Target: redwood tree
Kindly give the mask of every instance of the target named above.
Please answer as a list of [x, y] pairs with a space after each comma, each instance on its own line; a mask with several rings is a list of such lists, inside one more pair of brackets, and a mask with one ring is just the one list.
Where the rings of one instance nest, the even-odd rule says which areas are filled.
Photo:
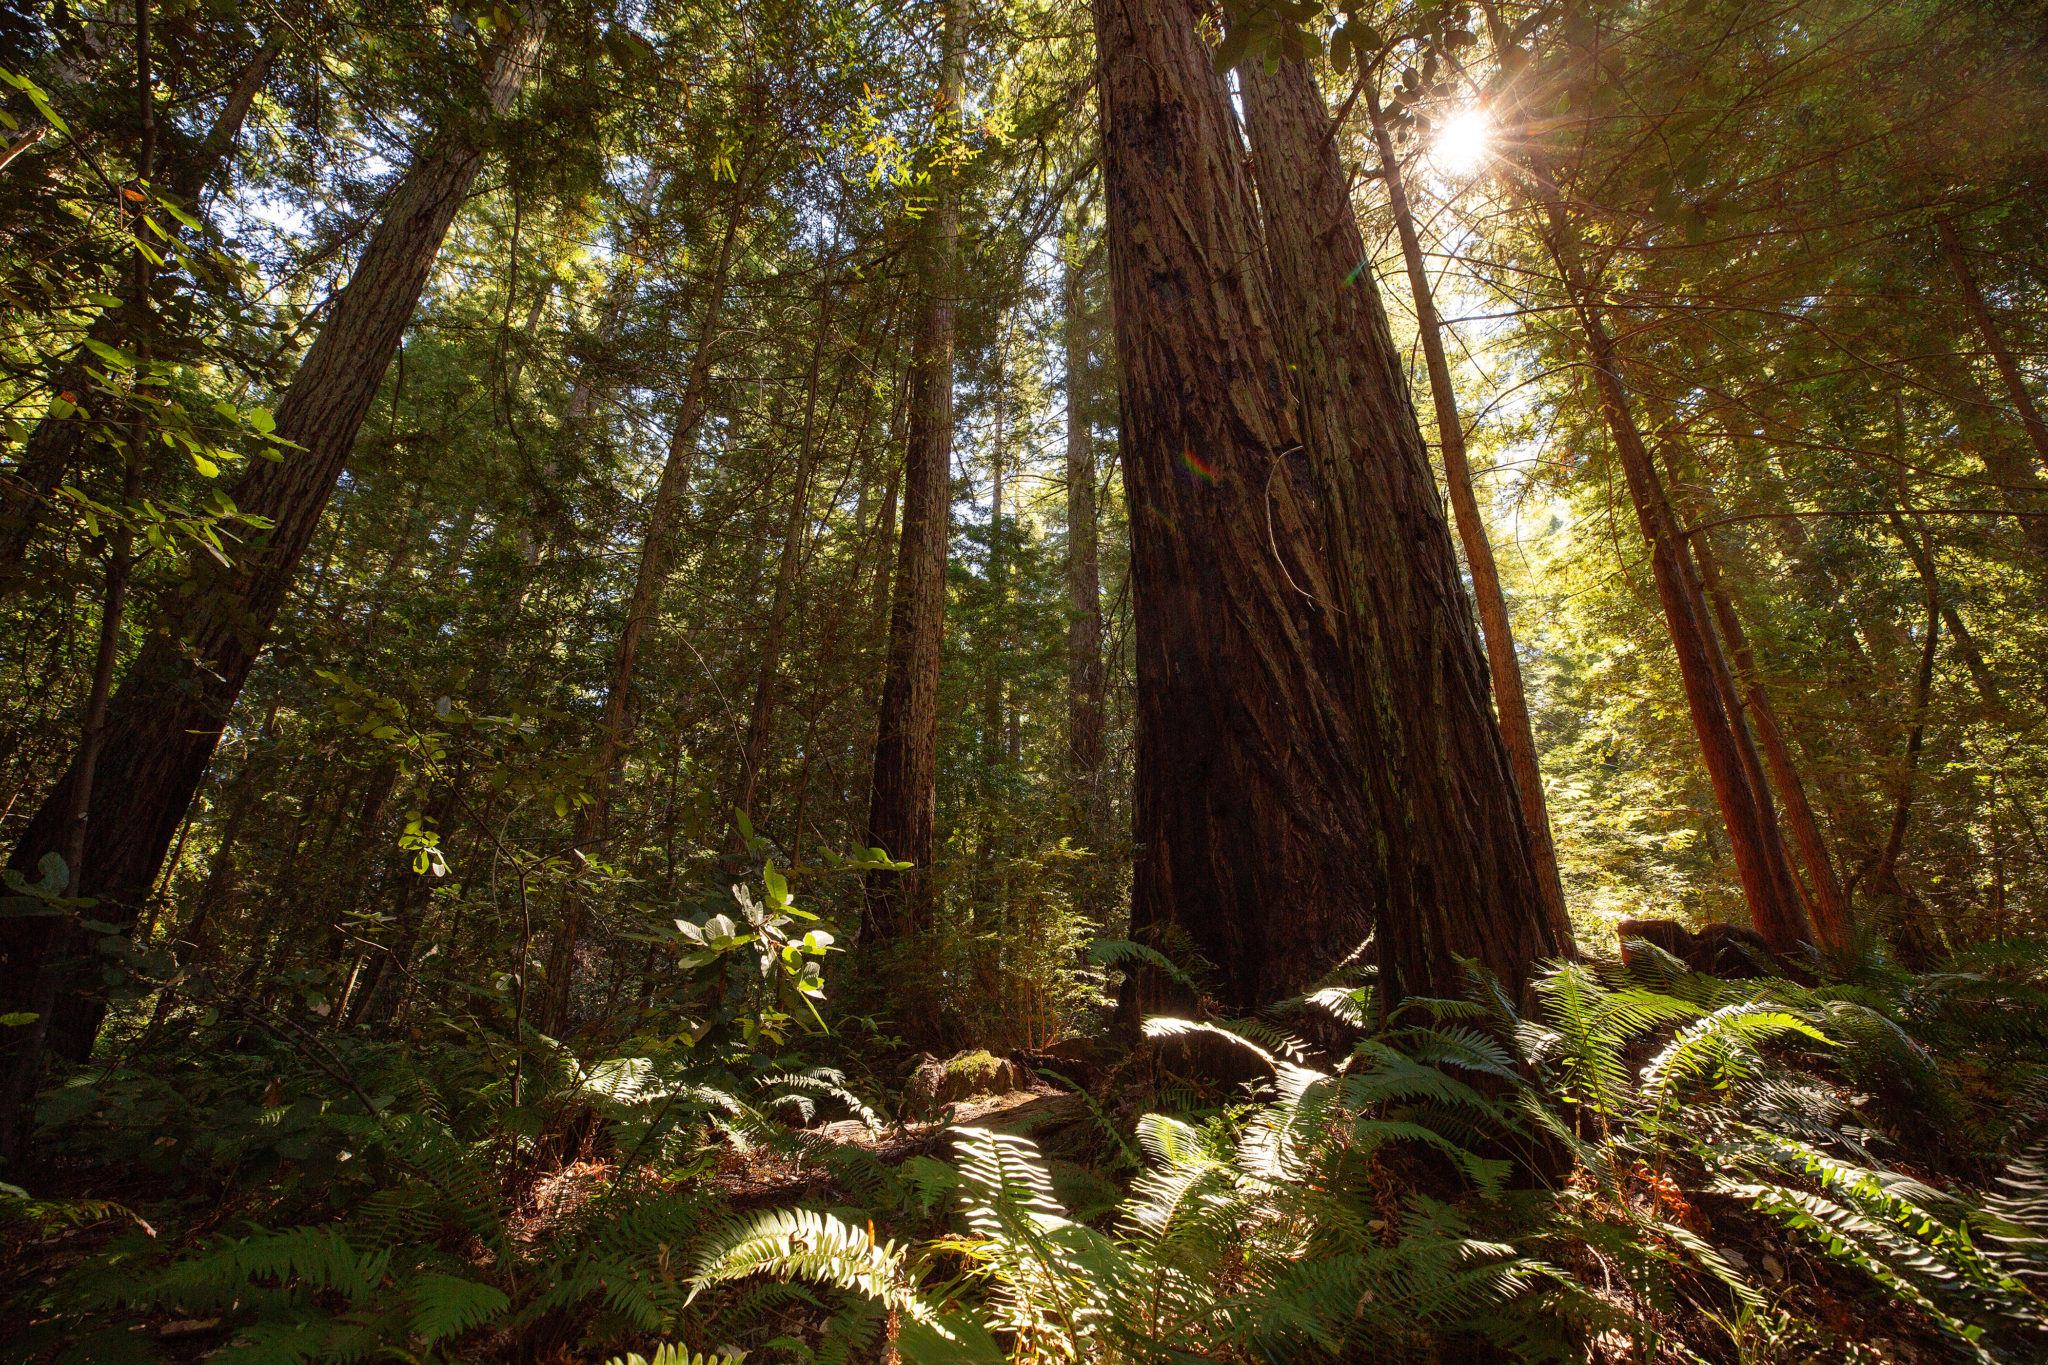
[[1571, 933], [1527, 700], [1507, 607], [1487, 530], [1480, 512], [1469, 465], [1464, 434], [1435, 303], [1398, 155], [1371, 79], [1366, 80], [1363, 94], [1410, 286], [1436, 420], [1445, 477], [1482, 627], [1495, 705], [1529, 831], [1539, 891], [1561, 937]]
[[[1369, 803], [1342, 644], [1316, 533], [1317, 521], [1279, 348], [1252, 215], [1251, 191], [1226, 90], [1197, 31], [1198, 7], [1189, 0], [1096, 0], [1097, 64], [1111, 303], [1119, 366], [1119, 448], [1129, 509], [1137, 706], [1133, 934], [1170, 953], [1190, 946], [1214, 966], [1210, 993], [1231, 1009], [1273, 1001], [1313, 981], [1361, 947], [1382, 891], [1380, 838]], [[1162, 1005], [1158, 981], [1137, 981], [1125, 996], [1126, 1016]]]
[[1277, 329], [1299, 403], [1301, 434], [1318, 490], [1333, 612], [1344, 649], [1343, 700], [1358, 724], [1369, 840], [1364, 866], [1385, 992], [1454, 995], [1461, 990], [1459, 958], [1473, 958], [1518, 988], [1537, 959], [1558, 954], [1570, 941], [1559, 903], [1546, 898], [1509, 754], [1494, 716], [1487, 668], [1401, 362], [1366, 259], [1325, 104], [1305, 63], [1285, 59], [1272, 69], [1255, 60], [1240, 71], [1262, 205]]

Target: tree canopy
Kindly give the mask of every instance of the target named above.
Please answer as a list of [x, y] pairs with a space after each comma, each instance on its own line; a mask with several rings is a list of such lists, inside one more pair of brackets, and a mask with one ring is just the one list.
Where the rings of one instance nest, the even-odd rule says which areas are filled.
[[2048, 244], [2048, 17], [2034, 0], [930, 0], [895, 6], [792, 0], [41, 0], [0, 10], [0, 1188], [0, 1262], [24, 1359], [603, 1359], [672, 1342], [752, 1360], [1585, 1359], [2032, 1359], [2040, 1349], [2048, 1036]]

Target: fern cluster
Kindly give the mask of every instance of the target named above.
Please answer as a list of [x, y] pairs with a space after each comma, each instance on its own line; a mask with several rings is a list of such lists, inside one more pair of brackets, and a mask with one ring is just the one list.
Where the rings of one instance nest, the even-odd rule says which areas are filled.
[[[2012, 1160], [1997, 1193], [1975, 1200], [1942, 1192], [1881, 1164], [1894, 1139], [1853, 1086], [1870, 1075], [1952, 1105], [1966, 1102], [1916, 1024], [1967, 1031], [1971, 1013], [1995, 1011], [1994, 1029], [2024, 1042], [2042, 1019], [2030, 984], [1980, 972], [1914, 978], [1873, 962], [1858, 977], [1807, 986], [1781, 977], [1728, 983], [1644, 948], [1643, 966], [1572, 962], [1538, 980], [1539, 1011], [1525, 1018], [1496, 984], [1475, 974], [1466, 1000], [1409, 999], [1383, 1019], [1371, 989], [1328, 989], [1295, 1002], [1367, 1031], [1333, 1067], [1275, 1027], [1151, 1020], [1154, 1039], [1205, 1035], [1255, 1056], [1271, 1077], [1259, 1104], [1217, 1111], [1207, 1124], [1155, 1112], [1135, 1126], [1143, 1166], [1110, 1220], [1080, 1218], [1060, 1200], [1051, 1163], [1024, 1137], [979, 1129], [955, 1130], [956, 1232], [920, 1244], [883, 1241], [859, 1214], [778, 1211], [740, 1224], [708, 1246], [701, 1286], [767, 1276], [823, 1288], [870, 1305], [863, 1344], [914, 1362], [985, 1359], [1137, 1362], [1230, 1359], [1586, 1358], [1597, 1341], [1651, 1358], [1715, 1332], [1745, 1355], [1767, 1348], [1847, 1357], [1860, 1349], [1797, 1317], [1783, 1294], [1732, 1242], [1771, 1224], [1887, 1299], [1909, 1304], [1962, 1354], [1982, 1360], [2039, 1359], [2048, 1268], [2048, 1183], [2037, 1147]], [[1702, 1220], [1696, 1201], [1717, 1198], [1748, 1215], [1727, 1226]], [[879, 1180], [868, 1190], [903, 1208], [904, 1188]]]

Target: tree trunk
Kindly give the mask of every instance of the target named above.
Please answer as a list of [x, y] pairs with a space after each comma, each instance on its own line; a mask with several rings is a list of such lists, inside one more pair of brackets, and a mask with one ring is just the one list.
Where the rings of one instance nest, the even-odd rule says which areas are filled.
[[[1214, 965], [1208, 991], [1226, 1010], [1247, 1010], [1297, 991], [1358, 951], [1381, 901], [1379, 831], [1368, 808], [1343, 654], [1300, 466], [1283, 476], [1283, 462], [1300, 447], [1252, 218], [1250, 189], [1226, 88], [1213, 71], [1193, 0], [1095, 0], [1098, 81], [1111, 303], [1119, 366], [1119, 449], [1129, 510], [1137, 704], [1132, 934], [1171, 954], [1193, 949]], [[1185, 1007], [1149, 972], [1127, 982], [1120, 1006], [1126, 1026], [1166, 1005]]]
[[[133, 565], [133, 530], [121, 523], [106, 538], [106, 565], [99, 634], [72, 785], [61, 836], [67, 875], [63, 895], [82, 896], [86, 840], [97, 767], [104, 748], [109, 698], [124, 632], [124, 614]], [[0, 1162], [16, 1162], [23, 1108], [36, 1087], [60, 992], [87, 942], [86, 931], [67, 916], [47, 928], [44, 951], [29, 986], [29, 1025], [7, 1058], [5, 1083], [0, 1086]], [[151, 75], [151, 25], [148, 4], [138, 3], [134, 16], [139, 133], [138, 180], [149, 182], [157, 131]], [[131, 507], [136, 499], [151, 436], [148, 418], [138, 411], [126, 435], [121, 507]], [[131, 301], [144, 365], [148, 356], [151, 284], [155, 276], [149, 259], [138, 251], [132, 262]], [[141, 208], [133, 213], [130, 231], [141, 240]]]
[[1811, 937], [1803, 906], [1788, 900], [1772, 860], [1756, 791], [1752, 789], [1714, 666], [1712, 643], [1692, 602], [1669, 513], [1620, 374], [1618, 356], [1590, 287], [1573, 257], [1563, 213], [1554, 198], [1547, 204], [1553, 237], [1549, 244], [1578, 316], [1603, 411], [1646, 540], [1665, 621], [1676, 652], [1690, 714], [1723, 819], [1753, 925], [1777, 951], [1789, 951]]
[[1528, 831], [1538, 888], [1561, 942], [1569, 943], [1572, 935], [1522, 676], [1498, 571], [1475, 493], [1438, 316], [1397, 155], [1382, 114], [1373, 82], [1367, 79], [1363, 93], [1386, 181], [1416, 312], [1438, 429], [1446, 479], [1483, 632], [1494, 701]]
[[1357, 877], [1375, 926], [1384, 995], [1456, 996], [1465, 986], [1460, 958], [1475, 959], [1515, 992], [1526, 986], [1536, 961], [1567, 949], [1568, 926], [1546, 903], [1509, 755], [1493, 713], [1486, 665], [1398, 351], [1392, 340], [1358, 230], [1327, 108], [1305, 63], [1283, 61], [1273, 72], [1254, 62], [1239, 71], [1264, 217], [1281, 353], [1299, 403], [1300, 434], [1314, 479], [1329, 588], [1319, 596], [1343, 648], [1339, 698], [1356, 724], [1364, 819]]
[[[630, 728], [632, 688], [640, 642], [658, 604], [673, 558], [676, 523], [686, 496], [696, 428], [704, 409], [735, 245], [746, 211], [746, 195], [737, 180], [707, 294], [694, 355], [641, 542], [634, 589], [612, 653], [592, 800], [578, 815], [577, 848], [602, 847], [609, 837], [611, 790]], [[573, 982], [575, 953], [581, 934], [585, 908], [582, 896], [573, 889], [566, 893], [547, 964], [547, 989], [538, 1024], [546, 1032], [557, 1035], [566, 1022]]]
[[781, 663], [783, 638], [809, 523], [810, 490], [816, 459], [815, 425], [820, 369], [830, 333], [836, 287], [827, 279], [820, 284], [819, 324], [806, 379], [805, 404], [791, 500], [784, 524], [775, 583], [764, 631], [754, 697], [744, 742], [738, 809], [752, 815], [762, 765], [766, 762], [773, 721], [776, 683]]
[[1695, 559], [1716, 619], [1745, 686], [1749, 712], [1755, 723], [1756, 731], [1814, 892], [1815, 926], [1823, 946], [1846, 948], [1853, 936], [1853, 912], [1829, 854], [1798, 771], [1730, 595], [1721, 578], [1717, 559], [1705, 531], [1694, 531], [1692, 538]]
[[1888, 836], [1870, 883], [1876, 893], [1900, 897], [1904, 903], [1895, 936], [1914, 966], [1921, 964], [1930, 948], [1925, 925], [1919, 922], [1913, 898], [1897, 880], [1897, 863], [1902, 852], [1916, 790], [1917, 769], [1930, 705], [1933, 667], [1938, 646], [1941, 622], [1939, 583], [1930, 574], [1924, 581], [1927, 612], [1912, 701], [1912, 720]]
[[[276, 411], [276, 433], [291, 444], [280, 462], [259, 461], [230, 494], [237, 505], [272, 522], [233, 567], [203, 570], [197, 589], [163, 630], [154, 631], [110, 702], [97, 799], [85, 848], [88, 894], [100, 898], [95, 917], [118, 924], [132, 921], [139, 899], [146, 894], [294, 577], [438, 254], [443, 238], [482, 164], [482, 153], [468, 137], [450, 136], [430, 144], [401, 181], [359, 264]], [[10, 865], [26, 869], [62, 842], [65, 816], [84, 777], [80, 755], [45, 801], [16, 843]], [[529, 5], [524, 26], [495, 51], [487, 90], [492, 108], [502, 114], [537, 56], [543, 13]], [[45, 925], [31, 919], [0, 922], [0, 1007], [18, 1009], [18, 993], [42, 955]], [[52, 1036], [52, 1047], [74, 1061], [87, 1053], [105, 1007], [93, 991]]]
[[[1957, 654], [1961, 656], [1972, 678], [1973, 685], [1988, 708], [1997, 714], [2006, 712], [2006, 702], [1974, 636], [1946, 596], [1939, 599], [1940, 612]], [[1927, 548], [1894, 514], [1890, 520], [1923, 577], [1936, 578], [1934, 562]]]
[[1992, 359], [2014, 409], [2039, 461], [2040, 469], [2048, 470], [2048, 430], [1976, 282], [1952, 219], [1944, 215], [1936, 221], [1945, 253], [1956, 276], [1971, 316]]
[[[916, 933], [928, 917], [933, 887], [929, 875], [935, 853], [937, 720], [950, 512], [955, 312], [958, 289], [958, 191], [948, 186], [920, 227], [924, 298], [912, 355], [899, 547], [893, 589], [884, 684], [880, 700], [868, 819], [868, 843], [914, 865], [908, 872], [871, 874], [866, 885], [865, 935], [877, 940]], [[942, 43], [944, 97], [951, 112], [961, 110], [963, 32], [958, 0], [947, 0]]]
[[1771, 786], [1750, 723], [1750, 714], [1727, 652], [1729, 647], [1713, 625], [1718, 618], [1709, 603], [1703, 575], [1687, 539], [1680, 534], [1661, 480], [1655, 488], [1661, 516], [1672, 532], [1695, 619], [1700, 623], [1720, 696], [1755, 805], [1765, 853], [1782, 905], [1800, 905], [1808, 922], [1814, 905], [1793, 871], [1791, 857], [1779, 820]]
[[992, 791], [1007, 753], [1004, 741], [1004, 693], [1003, 662], [1008, 643], [1004, 620], [1007, 598], [1006, 546], [1003, 533], [1004, 505], [1006, 391], [1001, 341], [994, 378], [994, 428], [991, 448], [991, 504], [987, 565], [988, 598], [987, 619], [988, 632], [982, 698], [982, 776], [984, 791]]
[[1086, 304], [1086, 267], [1077, 220], [1072, 240], [1063, 243], [1064, 358], [1066, 415], [1065, 471], [1068, 537], [1065, 582], [1068, 604], [1068, 761], [1076, 786], [1076, 807], [1091, 824], [1100, 814], [1100, 771], [1104, 756], [1104, 691], [1095, 462], [1088, 384], [1090, 322]]

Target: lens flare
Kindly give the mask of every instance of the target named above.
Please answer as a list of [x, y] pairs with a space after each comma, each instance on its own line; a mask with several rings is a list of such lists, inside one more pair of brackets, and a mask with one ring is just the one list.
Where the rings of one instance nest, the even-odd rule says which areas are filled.
[[1457, 112], [1438, 125], [1429, 155], [1434, 165], [1443, 172], [1458, 176], [1471, 175], [1482, 168], [1489, 154], [1492, 128], [1485, 111], [1475, 106]]

